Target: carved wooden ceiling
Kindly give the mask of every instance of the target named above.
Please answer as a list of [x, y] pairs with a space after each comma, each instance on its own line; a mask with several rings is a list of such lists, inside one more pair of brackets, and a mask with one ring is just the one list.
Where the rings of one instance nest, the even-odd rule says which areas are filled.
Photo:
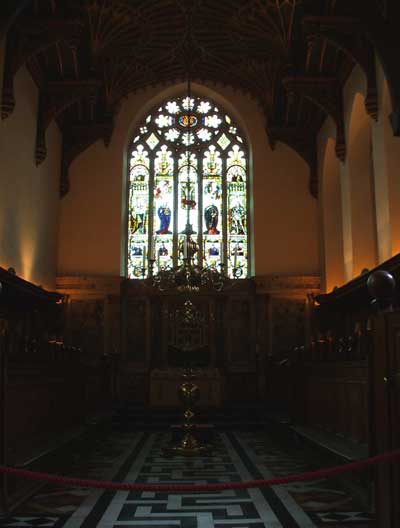
[[[113, 121], [123, 98], [141, 88], [161, 83], [172, 83], [186, 79], [189, 69], [194, 80], [227, 84], [256, 99], [265, 115], [266, 128], [272, 145], [281, 140], [296, 150], [310, 164], [310, 190], [316, 197], [318, 185], [316, 173], [316, 135], [326, 115], [333, 117], [337, 127], [337, 155], [342, 161], [347, 153], [343, 119], [342, 88], [355, 63], [360, 64], [366, 74], [368, 85], [366, 107], [373, 119], [378, 116], [374, 48], [382, 55], [390, 43], [397, 42], [390, 20], [397, 8], [398, 0], [64, 0], [2, 0], [0, 11], [0, 29], [7, 37], [1, 109], [3, 120], [12, 113], [15, 103], [13, 80], [19, 69], [26, 63], [40, 90], [35, 158], [39, 165], [46, 157], [46, 130], [53, 120], [57, 121], [63, 133], [63, 154], [60, 190], [62, 195], [68, 191], [68, 166], [77, 155], [98, 139], [108, 144], [112, 135]], [[392, 98], [396, 104], [400, 74], [389, 75], [397, 62], [388, 55], [386, 75], [393, 85]], [[395, 111], [392, 120], [395, 131], [400, 128]]]

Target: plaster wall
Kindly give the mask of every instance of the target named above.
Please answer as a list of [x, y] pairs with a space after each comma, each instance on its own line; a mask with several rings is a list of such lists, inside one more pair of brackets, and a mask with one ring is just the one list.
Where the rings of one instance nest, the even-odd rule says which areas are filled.
[[376, 266], [378, 262], [377, 255], [377, 240], [373, 167], [370, 118], [366, 113], [364, 102], [364, 96], [360, 93], [356, 93], [353, 102], [348, 131], [348, 153], [347, 160], [351, 190], [351, 207], [353, 254], [353, 277], [359, 275], [364, 268], [370, 269]]
[[385, 81], [382, 67], [377, 59], [378, 108], [378, 119], [372, 125], [373, 160], [375, 192], [377, 235], [378, 249], [378, 261], [383, 262], [392, 256], [392, 222], [389, 204], [390, 200], [389, 191], [389, 176], [387, 154], [387, 144], [388, 128], [391, 129], [388, 117], [387, 83]]
[[[61, 136], [57, 126], [53, 123], [46, 132], [48, 153], [46, 160], [37, 168], [35, 164], [34, 154], [38, 97], [38, 90], [26, 68], [22, 68], [15, 77], [15, 87], [16, 105], [13, 113], [7, 119], [0, 121], [0, 171], [2, 183], [0, 197], [0, 266], [6, 268], [13, 267], [20, 277], [46, 288], [55, 288], [57, 240], [58, 234], [59, 181], [61, 146]], [[4, 41], [1, 46], [0, 71], [3, 72]]]
[[[258, 275], [271, 274], [314, 274], [319, 272], [317, 214], [317, 202], [308, 191], [308, 167], [298, 155], [286, 146], [278, 143], [274, 151], [270, 147], [267, 139], [263, 113], [253, 100], [230, 89], [193, 83], [193, 91], [212, 98], [229, 112], [246, 133], [251, 147], [251, 192], [252, 196], [251, 207], [253, 223], [253, 273]], [[73, 162], [70, 171], [71, 190], [61, 203], [58, 263], [58, 275], [83, 274], [114, 275], [124, 271], [125, 212], [123, 198], [126, 184], [127, 146], [135, 128], [151, 109], [167, 97], [184, 92], [185, 88], [183, 84], [167, 87], [155, 87], [130, 95], [123, 103], [117, 117], [111, 143], [107, 149], [100, 141], [90, 147]]]
[[[332, 150], [327, 146], [336, 134], [335, 126], [330, 118], [326, 119], [318, 137], [318, 167], [321, 187], [320, 200], [320, 237], [322, 285], [329, 291], [333, 270], [339, 271], [341, 255], [328, 249], [338, 243], [338, 236], [341, 228], [343, 255], [344, 281], [350, 280], [361, 272], [362, 268], [371, 268], [400, 252], [400, 180], [397, 175], [400, 164], [400, 138], [394, 136], [389, 117], [392, 110], [388, 86], [381, 64], [377, 58], [378, 114], [378, 118], [375, 122], [366, 112], [364, 102], [366, 85], [365, 77], [358, 66], [354, 69], [346, 84], [344, 91], [344, 104], [347, 139], [347, 158], [345, 164], [332, 160]], [[335, 164], [335, 173], [340, 166], [340, 186], [341, 198], [339, 203], [334, 190], [329, 188], [325, 170]], [[342, 226], [336, 229], [330, 229], [330, 222], [334, 215], [334, 209], [342, 209]]]
[[327, 118], [319, 133], [317, 140], [318, 164], [320, 188], [319, 202], [320, 226], [321, 283], [322, 290], [328, 292], [336, 286], [340, 286], [345, 283], [342, 214], [342, 193], [340, 177], [340, 163], [335, 152], [336, 128], [331, 118]]
[[400, 137], [393, 136], [393, 130], [389, 120], [389, 116], [392, 111], [391, 100], [387, 82], [385, 78], [381, 78], [382, 81], [380, 85], [382, 96], [381, 114], [383, 123], [382, 137], [384, 142], [384, 155], [386, 162], [385, 168], [387, 172], [387, 182], [388, 188], [387, 193], [386, 210], [389, 217], [390, 227], [390, 246], [391, 256], [398, 254], [400, 251], [400, 180], [399, 176], [400, 160]]
[[346, 83], [343, 90], [344, 104], [344, 116], [346, 128], [347, 150], [347, 155], [345, 163], [341, 163], [341, 175], [344, 259], [345, 269], [345, 279], [350, 280], [361, 273], [362, 269], [374, 267], [378, 262], [377, 247], [377, 240], [372, 148], [371, 139], [371, 119], [366, 112], [364, 103], [366, 88], [366, 82], [365, 77], [360, 67], [356, 66]]

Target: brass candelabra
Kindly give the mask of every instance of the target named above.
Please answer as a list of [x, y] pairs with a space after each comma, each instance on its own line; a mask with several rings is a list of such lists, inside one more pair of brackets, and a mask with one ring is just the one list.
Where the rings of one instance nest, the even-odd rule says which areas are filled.
[[194, 337], [196, 334], [195, 330], [204, 325], [204, 319], [203, 315], [193, 304], [190, 300], [186, 300], [182, 309], [177, 314], [181, 328], [181, 344], [175, 347], [178, 352], [182, 355], [185, 366], [182, 371], [182, 381], [178, 389], [178, 397], [184, 406], [182, 430], [183, 428], [183, 433], [176, 445], [166, 448], [165, 455], [196, 456], [207, 453], [211, 447], [202, 443], [195, 434], [196, 426], [194, 420], [196, 415], [195, 408], [200, 396], [200, 390], [198, 385], [195, 381], [198, 372], [193, 366], [195, 354], [205, 346]]
[[202, 443], [194, 433], [196, 427], [194, 422], [195, 414], [195, 405], [198, 401], [200, 396], [199, 386], [195, 383], [196, 371], [191, 368], [185, 368], [182, 374], [182, 382], [178, 390], [178, 396], [184, 407], [183, 418], [184, 418], [182, 426], [183, 434], [176, 445], [171, 446], [165, 449], [165, 454], [169, 455], [184, 456], [198, 456], [206, 454], [211, 450], [210, 446]]

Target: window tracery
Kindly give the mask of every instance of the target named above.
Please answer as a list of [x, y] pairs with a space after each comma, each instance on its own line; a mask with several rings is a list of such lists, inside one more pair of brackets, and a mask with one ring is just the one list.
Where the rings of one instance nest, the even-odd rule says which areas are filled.
[[248, 152], [245, 138], [231, 117], [210, 99], [197, 96], [189, 97], [175, 97], [165, 102], [146, 117], [139, 127], [131, 143], [128, 184], [128, 251], [127, 272], [128, 278], [143, 278], [148, 276], [148, 258], [154, 259], [154, 274], [161, 269], [181, 264], [184, 255], [182, 250], [188, 210], [193, 231], [192, 239], [196, 240], [197, 250], [194, 261], [201, 266], [225, 266], [228, 276], [233, 277], [233, 268], [240, 268], [239, 276], [247, 278], [249, 271], [248, 198]]

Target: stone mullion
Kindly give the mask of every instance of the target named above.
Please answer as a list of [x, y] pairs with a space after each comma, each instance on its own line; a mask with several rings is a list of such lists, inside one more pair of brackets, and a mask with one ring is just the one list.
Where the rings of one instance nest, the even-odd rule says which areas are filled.
[[[148, 226], [148, 252], [147, 250], [148, 257], [152, 254], [152, 244], [154, 233], [154, 192], [155, 172], [154, 174], [155, 166], [155, 160], [153, 155], [150, 159], [149, 170], [150, 168], [149, 181], [149, 208], [148, 213], [149, 217]], [[155, 258], [155, 256], [152, 257]]]
[[198, 155], [201, 156], [197, 161], [198, 187], [198, 230], [199, 228], [198, 241], [199, 248], [198, 259], [199, 265], [203, 265], [204, 254], [203, 249], [203, 227], [202, 223], [203, 215], [203, 190], [204, 160], [204, 152]]
[[174, 158], [173, 167], [174, 165], [173, 176], [173, 190], [174, 194], [173, 209], [174, 213], [173, 222], [173, 266], [177, 266], [178, 262], [179, 249], [178, 246], [179, 239], [178, 234], [178, 221], [179, 199], [179, 182], [178, 161], [177, 154]]
[[223, 219], [222, 242], [222, 246], [224, 249], [224, 259], [222, 263], [225, 265], [226, 272], [228, 273], [229, 252], [228, 241], [228, 220], [227, 197], [227, 165], [226, 156], [222, 156], [222, 171], [221, 175], [222, 193], [222, 208], [221, 215]]

